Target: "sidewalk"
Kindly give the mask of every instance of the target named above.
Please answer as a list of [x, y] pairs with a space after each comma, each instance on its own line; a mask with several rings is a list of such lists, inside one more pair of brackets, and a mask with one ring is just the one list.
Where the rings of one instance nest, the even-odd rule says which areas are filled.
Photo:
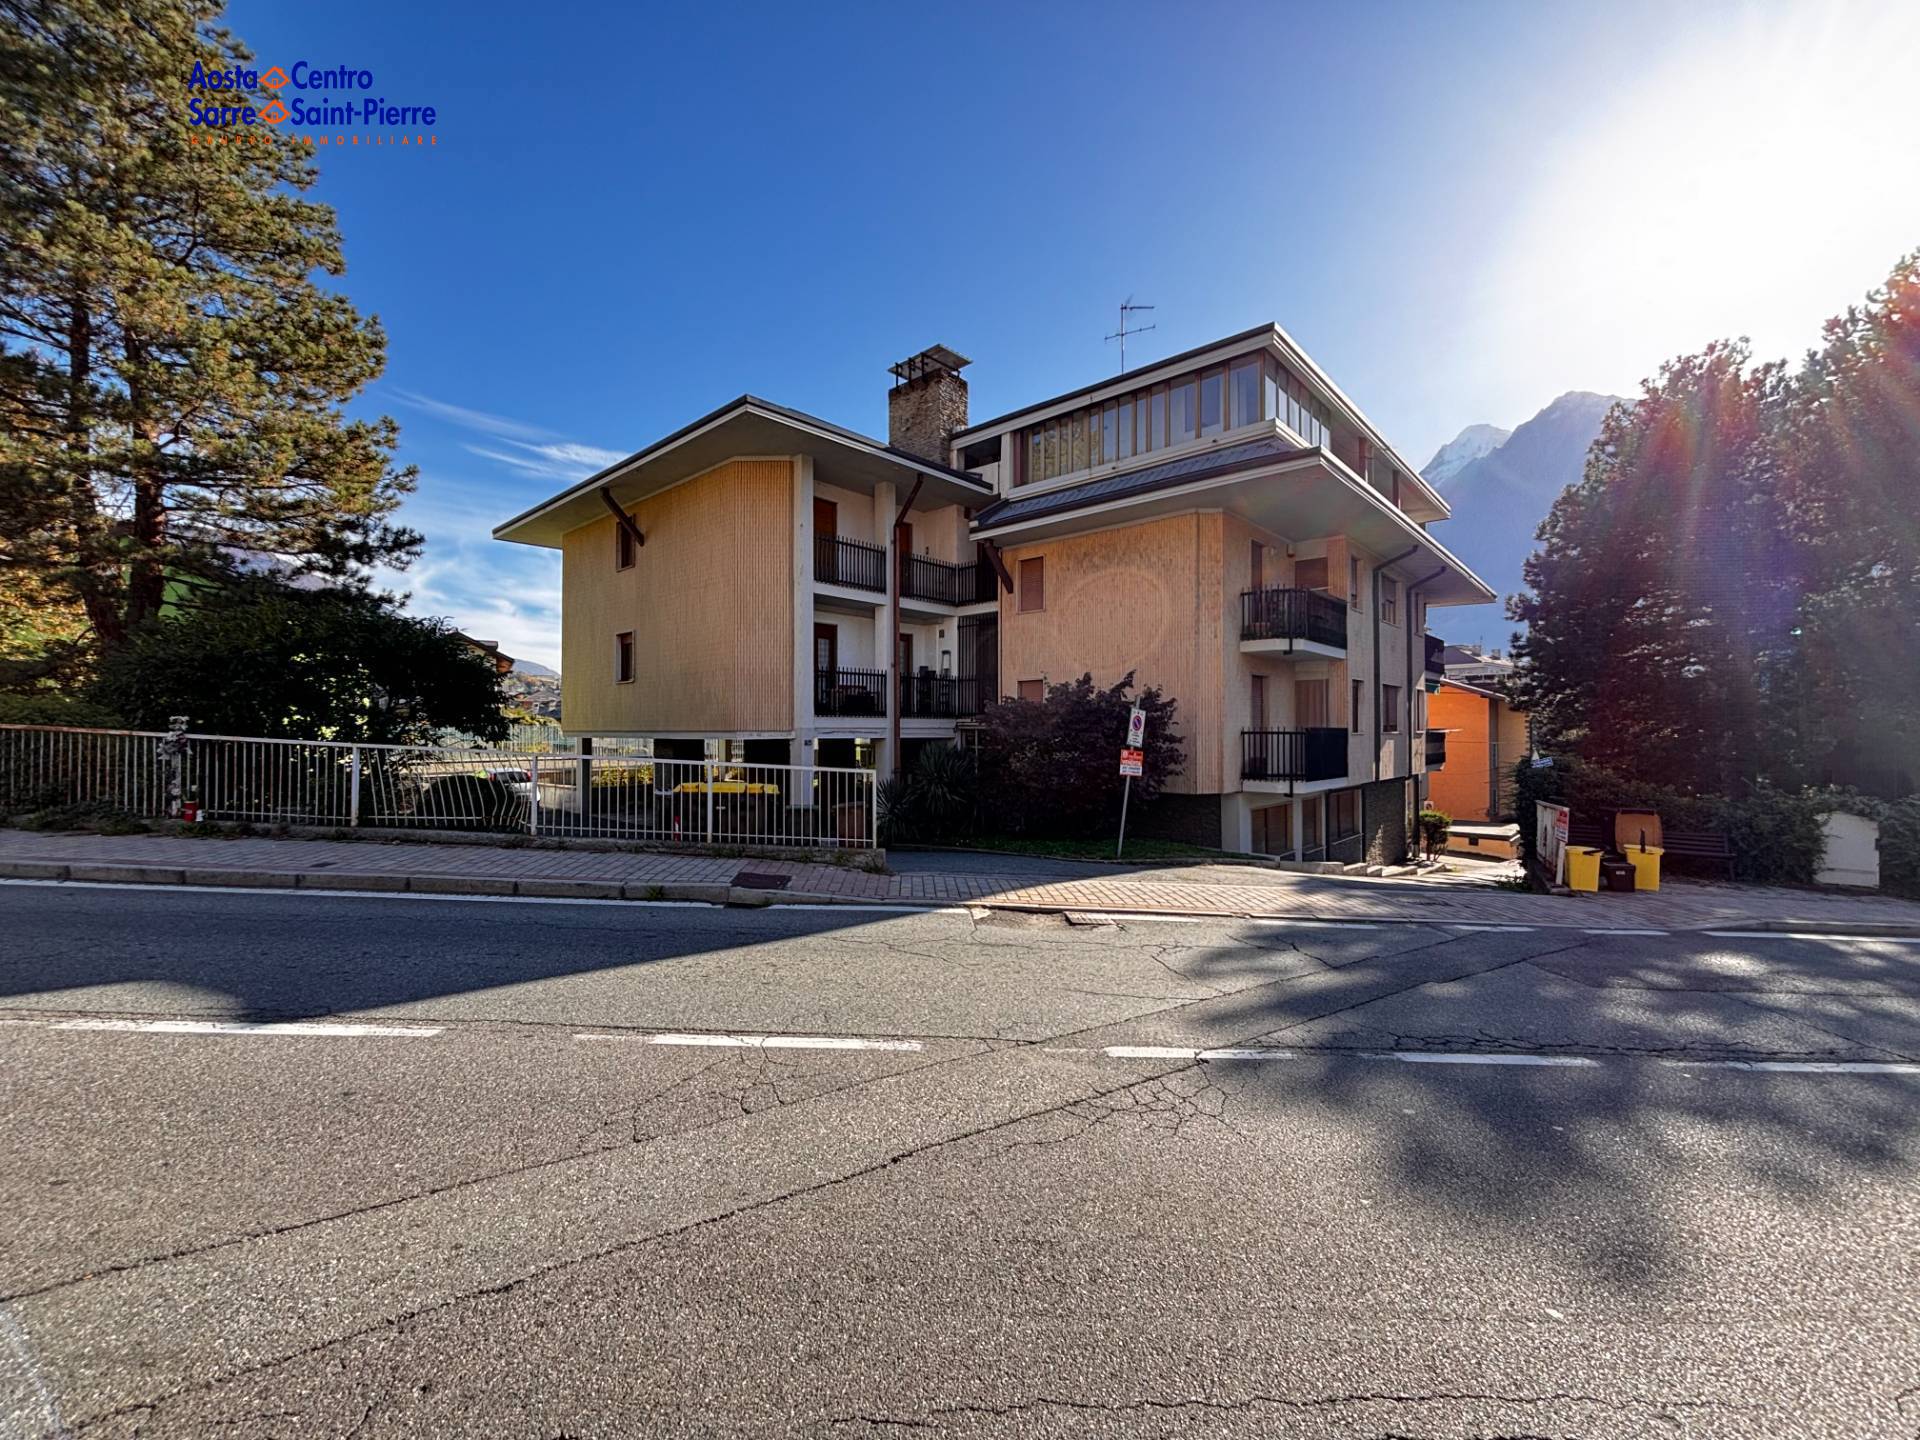
[[[1920, 904], [1877, 896], [1677, 882], [1656, 894], [1564, 897], [1403, 881], [1300, 875], [1254, 869], [1201, 865], [1124, 870], [1093, 878], [1038, 878], [1030, 874], [938, 871], [887, 876], [826, 864], [490, 846], [252, 838], [224, 840], [168, 836], [105, 836], [0, 830], [0, 878], [639, 900], [678, 899], [719, 903], [820, 902], [895, 904], [962, 904], [1039, 911], [1110, 911], [1369, 922], [1396, 921], [1674, 931], [1717, 928], [1920, 934]], [[788, 880], [781, 889], [746, 888], [735, 883], [741, 871]]]

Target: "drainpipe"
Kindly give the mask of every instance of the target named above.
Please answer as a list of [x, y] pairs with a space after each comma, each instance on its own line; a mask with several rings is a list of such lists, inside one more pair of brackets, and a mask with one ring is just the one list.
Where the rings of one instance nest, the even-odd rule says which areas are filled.
[[1372, 654], [1374, 722], [1371, 740], [1372, 758], [1372, 780], [1376, 782], [1380, 779], [1379, 746], [1382, 734], [1380, 622], [1381, 574], [1387, 568], [1419, 550], [1416, 544], [1375, 565], [1372, 574]]
[[916, 477], [912, 486], [893, 519], [888, 548], [890, 552], [888, 602], [887, 606], [888, 622], [886, 638], [887, 663], [884, 668], [888, 686], [887, 697], [889, 760], [895, 777], [902, 775], [900, 708], [903, 679], [899, 667], [903, 558], [901, 549], [905, 519], [924, 484], [925, 474]]
[[[1407, 683], [1404, 688], [1407, 707], [1406, 726], [1409, 748], [1408, 774], [1410, 779], [1414, 770], [1412, 761], [1415, 738], [1411, 721], [1417, 710], [1414, 685], [1414, 660], [1412, 620], [1417, 611], [1417, 598], [1421, 589], [1446, 571], [1443, 565], [1406, 588], [1406, 624], [1408, 639], [1406, 650]], [[1424, 626], [1421, 632], [1422, 650], [1420, 680], [1424, 685]], [[1424, 746], [1424, 731], [1418, 741]]]

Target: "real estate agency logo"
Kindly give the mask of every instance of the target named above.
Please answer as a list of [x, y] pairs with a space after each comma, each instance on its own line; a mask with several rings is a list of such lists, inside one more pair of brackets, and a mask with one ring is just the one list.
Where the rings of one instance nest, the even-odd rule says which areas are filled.
[[437, 146], [437, 111], [434, 105], [411, 104], [375, 94], [372, 71], [348, 66], [323, 68], [301, 59], [288, 70], [273, 65], [264, 71], [239, 67], [210, 68], [197, 61], [189, 77], [187, 106], [193, 143], [266, 143], [275, 140], [311, 145]]

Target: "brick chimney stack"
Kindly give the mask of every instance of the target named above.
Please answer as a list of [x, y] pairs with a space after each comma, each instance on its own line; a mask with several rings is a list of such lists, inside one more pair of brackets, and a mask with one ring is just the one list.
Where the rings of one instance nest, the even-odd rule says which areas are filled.
[[936, 345], [890, 367], [896, 382], [889, 392], [889, 445], [911, 455], [943, 465], [950, 464], [950, 439], [968, 420], [968, 385], [959, 372], [971, 361], [944, 346]]

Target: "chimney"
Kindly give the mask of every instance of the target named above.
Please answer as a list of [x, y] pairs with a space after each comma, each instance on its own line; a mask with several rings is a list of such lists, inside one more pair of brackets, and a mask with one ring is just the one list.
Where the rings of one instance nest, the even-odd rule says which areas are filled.
[[889, 392], [889, 445], [901, 451], [945, 466], [950, 463], [950, 437], [968, 421], [968, 385], [959, 372], [971, 361], [944, 346], [936, 345], [890, 367], [895, 383]]

